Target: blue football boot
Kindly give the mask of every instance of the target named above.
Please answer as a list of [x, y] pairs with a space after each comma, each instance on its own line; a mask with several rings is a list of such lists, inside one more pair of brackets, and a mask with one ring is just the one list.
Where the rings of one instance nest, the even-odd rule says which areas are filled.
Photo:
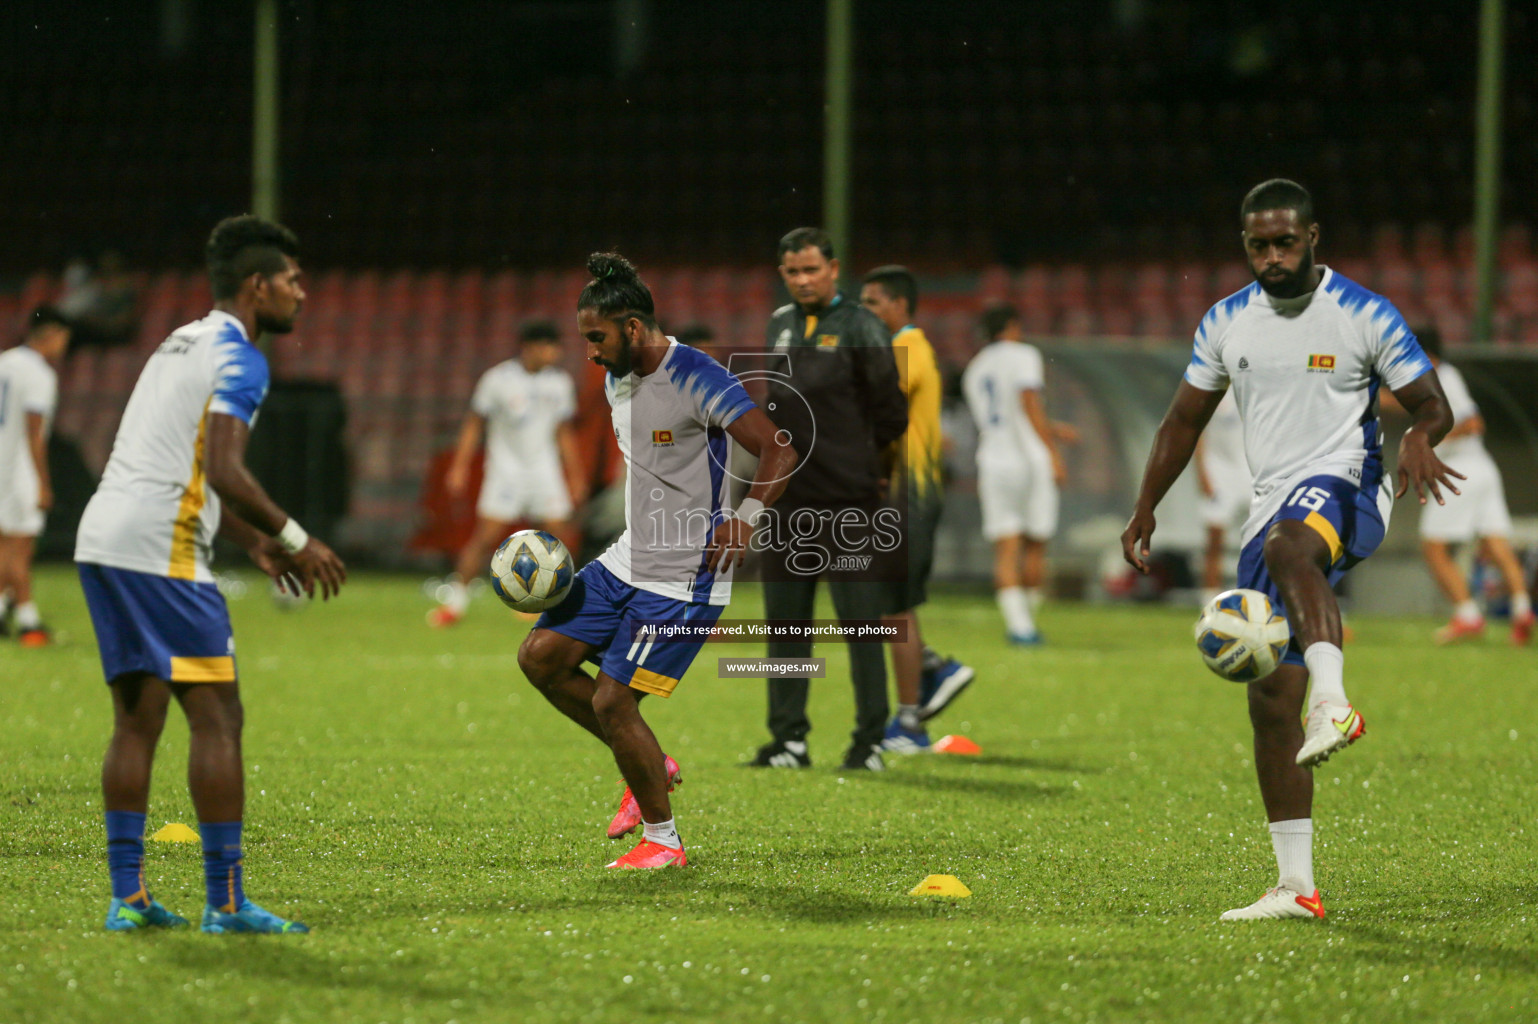
[[305, 924], [283, 919], [246, 899], [235, 912], [227, 912], [206, 904], [201, 925], [202, 932], [212, 934], [245, 933], [282, 934], [301, 934], [311, 931]]
[[147, 908], [140, 909], [121, 899], [114, 898], [110, 903], [105, 922], [106, 929], [113, 931], [129, 931], [154, 928], [176, 929], [189, 926], [188, 920], [170, 911], [153, 899]]

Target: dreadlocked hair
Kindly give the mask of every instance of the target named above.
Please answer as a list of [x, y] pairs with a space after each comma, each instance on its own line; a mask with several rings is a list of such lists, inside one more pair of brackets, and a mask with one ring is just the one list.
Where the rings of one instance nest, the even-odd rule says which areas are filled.
[[639, 317], [649, 328], [655, 326], [655, 311], [652, 293], [640, 277], [635, 267], [618, 253], [594, 253], [587, 258], [586, 268], [593, 275], [582, 291], [578, 301], [578, 310], [591, 309], [607, 318]]

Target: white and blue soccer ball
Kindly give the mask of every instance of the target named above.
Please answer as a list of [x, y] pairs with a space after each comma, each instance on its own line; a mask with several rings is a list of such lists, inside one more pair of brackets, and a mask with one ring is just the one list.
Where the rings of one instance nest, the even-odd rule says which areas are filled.
[[563, 542], [548, 532], [536, 530], [523, 530], [510, 535], [496, 550], [490, 561], [491, 588], [505, 604], [518, 611], [539, 612], [555, 606], [565, 599], [572, 586], [575, 574], [572, 556]]
[[1291, 639], [1290, 628], [1285, 618], [1278, 614], [1266, 594], [1251, 589], [1232, 589], [1219, 594], [1203, 608], [1194, 628], [1195, 639], [1203, 661], [1213, 672], [1233, 682], [1246, 683], [1264, 678], [1276, 669]]

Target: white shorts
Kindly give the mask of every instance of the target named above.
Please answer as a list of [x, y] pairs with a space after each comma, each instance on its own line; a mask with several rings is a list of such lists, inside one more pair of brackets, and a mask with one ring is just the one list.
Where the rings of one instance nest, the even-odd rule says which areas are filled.
[[28, 478], [14, 481], [13, 485], [0, 492], [0, 534], [11, 536], [22, 536], [35, 537], [42, 534], [46, 516], [38, 506], [39, 489], [36, 479], [29, 474]]
[[481, 488], [476, 511], [480, 518], [503, 523], [524, 520], [546, 522], [566, 520], [573, 511], [566, 482], [559, 471], [511, 473], [487, 473]]
[[1058, 490], [1052, 475], [1050, 461], [1009, 464], [979, 464], [978, 492], [982, 515], [983, 535], [989, 541], [1019, 534], [1040, 541], [1051, 538], [1056, 533], [1058, 514]]
[[1248, 516], [1252, 494], [1247, 490], [1232, 490], [1226, 491], [1218, 489], [1210, 496], [1203, 498], [1201, 505], [1201, 515], [1203, 524], [1208, 527], [1216, 527], [1226, 531], [1240, 531]]
[[1454, 468], [1466, 475], [1466, 481], [1455, 481], [1461, 493], [1455, 496], [1443, 491], [1446, 505], [1439, 505], [1428, 495], [1427, 504], [1421, 507], [1420, 534], [1423, 539], [1453, 543], [1470, 541], [1477, 537], [1510, 537], [1512, 526], [1500, 472], [1494, 461], [1487, 457], [1460, 459]]

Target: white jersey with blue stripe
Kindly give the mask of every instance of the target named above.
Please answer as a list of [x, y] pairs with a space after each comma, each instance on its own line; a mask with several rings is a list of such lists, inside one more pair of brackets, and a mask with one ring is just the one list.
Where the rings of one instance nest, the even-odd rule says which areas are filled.
[[627, 466], [626, 530], [598, 559], [611, 573], [630, 586], [677, 600], [716, 605], [729, 604], [731, 571], [719, 574], [706, 570], [706, 545], [727, 501], [732, 442], [725, 428], [755, 405], [735, 376], [708, 355], [672, 340], [657, 369], [648, 375], [607, 376], [604, 389], [611, 406], [614, 431]]
[[1198, 328], [1186, 381], [1202, 390], [1219, 391], [1231, 386], [1243, 421], [1245, 456], [1253, 476], [1253, 498], [1241, 539], [1246, 543], [1271, 519], [1295, 481], [1320, 473], [1355, 481], [1363, 489], [1376, 490], [1383, 478], [1381, 431], [1377, 416], [1377, 398], [1380, 385], [1397, 391], [1432, 369], [1431, 363], [1391, 302], [1324, 266], [1321, 283], [1314, 291], [1294, 299], [1275, 299], [1255, 282], [1212, 307]]
[[75, 560], [176, 578], [210, 582], [209, 551], [220, 524], [220, 501], [204, 477], [205, 444], [208, 413], [228, 414], [252, 426], [269, 385], [267, 360], [250, 341], [240, 320], [226, 313], [217, 311], [172, 333], [147, 360], [126, 407], [101, 482], [83, 514], [77, 536]]
[[978, 431], [977, 463], [981, 466], [1005, 469], [1027, 464], [1050, 464], [1050, 453], [1025, 411], [1021, 398], [1022, 392], [1044, 388], [1044, 365], [1040, 350], [1031, 344], [1008, 339], [1001, 339], [990, 343], [977, 352], [962, 375], [962, 390]]

